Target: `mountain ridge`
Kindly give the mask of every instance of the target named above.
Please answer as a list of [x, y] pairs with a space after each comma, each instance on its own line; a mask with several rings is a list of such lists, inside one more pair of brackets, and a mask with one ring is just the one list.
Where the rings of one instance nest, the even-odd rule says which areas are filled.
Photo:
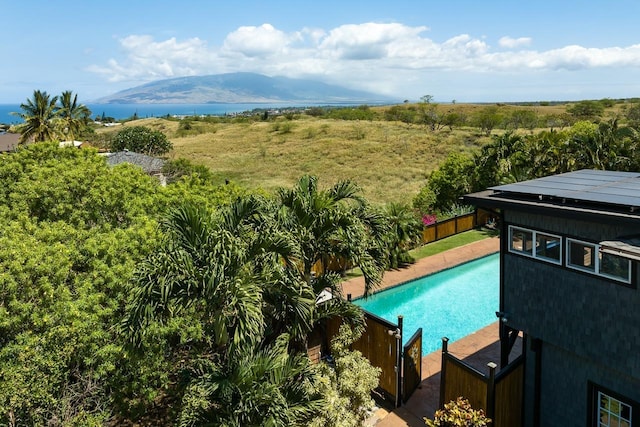
[[201, 76], [189, 76], [155, 81], [121, 91], [98, 99], [95, 103], [146, 104], [168, 104], [245, 103], [273, 103], [288, 102], [299, 103], [303, 102], [338, 103], [380, 103], [396, 101], [390, 97], [369, 92], [349, 89], [312, 80], [283, 77], [270, 77], [262, 74], [241, 72]]

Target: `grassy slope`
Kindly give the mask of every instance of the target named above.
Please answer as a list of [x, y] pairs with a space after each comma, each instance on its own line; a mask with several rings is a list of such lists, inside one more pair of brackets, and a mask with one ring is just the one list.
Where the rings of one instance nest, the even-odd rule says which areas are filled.
[[[393, 201], [410, 202], [426, 181], [428, 173], [437, 168], [451, 151], [474, 151], [491, 139], [472, 128], [466, 128], [433, 132], [423, 126], [384, 121], [348, 121], [317, 118], [302, 115], [290, 121], [282, 117], [250, 123], [213, 123], [194, 122], [194, 136], [178, 136], [178, 122], [159, 119], [138, 120], [126, 124], [147, 126], [164, 131], [175, 146], [172, 157], [183, 157], [209, 167], [221, 181], [228, 179], [251, 188], [261, 188], [269, 191], [282, 186], [289, 186], [305, 173], [320, 176], [321, 184], [327, 186], [341, 179], [351, 179], [362, 187], [364, 196], [373, 203], [379, 204]], [[559, 114], [565, 112], [566, 105], [540, 107], [500, 106], [503, 111], [519, 108], [533, 109], [539, 114]], [[452, 105], [440, 105], [439, 109], [454, 110], [469, 115], [485, 105], [456, 104]], [[500, 129], [493, 132], [499, 134], [505, 131]], [[379, 111], [385, 107], [375, 107]]]

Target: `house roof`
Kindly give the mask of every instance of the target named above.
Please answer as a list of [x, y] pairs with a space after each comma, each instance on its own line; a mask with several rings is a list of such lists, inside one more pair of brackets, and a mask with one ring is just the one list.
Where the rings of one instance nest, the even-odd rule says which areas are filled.
[[107, 159], [107, 165], [114, 166], [121, 163], [131, 163], [140, 166], [147, 173], [160, 173], [165, 161], [162, 159], [135, 152], [127, 151], [119, 151], [121, 152], [110, 153], [106, 153], [105, 156]]
[[481, 206], [500, 208], [516, 208], [529, 210], [550, 209], [568, 214], [574, 214], [579, 213], [615, 216], [622, 218], [640, 218], [640, 172], [626, 172], [591, 170], [581, 170], [517, 183], [491, 187], [485, 191], [466, 195], [462, 198], [468, 203]]
[[18, 145], [20, 134], [14, 133], [0, 132], [0, 152], [4, 152], [11, 151], [17, 147]]

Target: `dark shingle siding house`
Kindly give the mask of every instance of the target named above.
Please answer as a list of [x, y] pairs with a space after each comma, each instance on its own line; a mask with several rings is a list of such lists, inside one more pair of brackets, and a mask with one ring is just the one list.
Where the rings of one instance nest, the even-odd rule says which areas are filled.
[[501, 342], [505, 359], [509, 350], [509, 335], [521, 331], [525, 337], [524, 426], [640, 426], [640, 246], [640, 173], [582, 170], [493, 188], [465, 196], [466, 202], [501, 212], [501, 278], [500, 309], [505, 320], [501, 325]]

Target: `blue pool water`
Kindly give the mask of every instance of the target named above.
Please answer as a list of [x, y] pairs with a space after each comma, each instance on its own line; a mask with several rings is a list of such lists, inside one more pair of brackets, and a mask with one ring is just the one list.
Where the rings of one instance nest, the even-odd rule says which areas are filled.
[[499, 308], [499, 254], [493, 254], [410, 282], [375, 294], [367, 299], [359, 299], [352, 301], [368, 311], [396, 324], [398, 315], [404, 316], [403, 331], [403, 342], [407, 341], [419, 327], [423, 328], [423, 356], [441, 348], [441, 338], [445, 336], [452, 341], [459, 339], [496, 321], [495, 313]]

